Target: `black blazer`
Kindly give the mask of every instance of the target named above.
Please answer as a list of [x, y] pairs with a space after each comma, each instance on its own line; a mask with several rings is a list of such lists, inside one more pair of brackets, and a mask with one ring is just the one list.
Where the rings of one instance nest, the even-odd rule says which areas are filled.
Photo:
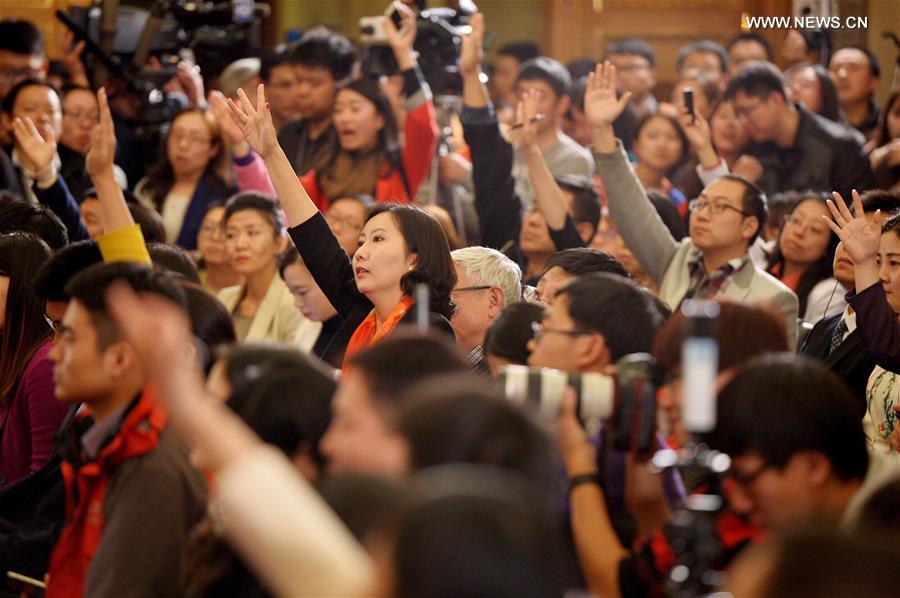
[[859, 329], [849, 334], [831, 355], [827, 355], [832, 336], [843, 316], [839, 314], [821, 320], [814, 326], [800, 349], [799, 353], [820, 360], [845, 382], [859, 401], [860, 417], [864, 415], [866, 407], [865, 391], [868, 379], [875, 366], [875, 362], [865, 350]]
[[[320, 211], [307, 221], [287, 230], [308, 269], [323, 292], [343, 320], [330, 341], [319, 356], [326, 362], [335, 363], [338, 357], [343, 354], [353, 333], [373, 309], [373, 304], [357, 289], [350, 261], [331, 231]], [[449, 321], [443, 315], [430, 312], [430, 327], [446, 333], [455, 341], [455, 336]], [[410, 310], [400, 321], [400, 325], [415, 324], [415, 310]]]

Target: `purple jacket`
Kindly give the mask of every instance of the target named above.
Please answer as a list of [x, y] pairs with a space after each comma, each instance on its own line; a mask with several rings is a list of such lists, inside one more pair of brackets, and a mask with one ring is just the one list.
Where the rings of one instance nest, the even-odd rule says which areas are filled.
[[69, 406], [56, 400], [52, 372], [53, 365], [48, 356], [53, 344], [49, 341], [37, 350], [28, 363], [11, 401], [0, 407], [0, 480], [0, 489], [40, 469], [48, 460], [53, 448], [53, 439], [60, 426]]

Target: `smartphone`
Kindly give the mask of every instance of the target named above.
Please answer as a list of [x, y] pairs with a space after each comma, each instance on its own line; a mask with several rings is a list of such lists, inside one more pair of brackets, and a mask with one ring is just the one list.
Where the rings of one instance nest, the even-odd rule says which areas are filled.
[[693, 89], [689, 87], [682, 88], [683, 95], [684, 105], [687, 109], [688, 113], [691, 117], [691, 122], [693, 123], [695, 119], [694, 102]]

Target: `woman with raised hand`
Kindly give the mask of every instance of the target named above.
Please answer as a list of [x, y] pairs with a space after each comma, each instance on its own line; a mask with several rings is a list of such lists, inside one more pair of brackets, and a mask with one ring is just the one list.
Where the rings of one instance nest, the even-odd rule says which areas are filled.
[[[430, 323], [453, 334], [449, 322], [453, 308], [449, 296], [457, 280], [447, 240], [439, 224], [430, 214], [414, 206], [387, 203], [378, 205], [369, 211], [352, 262], [348, 259], [324, 218], [297, 179], [292, 167], [277, 140], [277, 135], [265, 97], [265, 87], [260, 84], [255, 108], [243, 92], [239, 90], [240, 104], [230, 101], [231, 114], [252, 147], [264, 161], [290, 226], [289, 233], [296, 247], [317, 283], [344, 321], [342, 327], [352, 331], [345, 355], [349, 356], [387, 336], [401, 323], [415, 323], [414, 290], [418, 283], [426, 284], [430, 292]], [[339, 331], [335, 338], [346, 338]]]

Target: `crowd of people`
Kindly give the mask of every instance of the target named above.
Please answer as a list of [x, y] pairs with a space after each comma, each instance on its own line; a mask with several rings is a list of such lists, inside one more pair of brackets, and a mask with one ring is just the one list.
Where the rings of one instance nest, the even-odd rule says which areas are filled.
[[[376, 77], [362, 71], [359, 48], [343, 34], [321, 27], [215, 74], [185, 59], [165, 87], [168, 103], [178, 108], [155, 144], [143, 135], [141, 96], [122, 79], [99, 81], [80, 58], [85, 46], [64, 39], [62, 61], [51, 68], [39, 28], [16, 17], [0, 21], [0, 567], [0, 595], [95, 596], [660, 596], [723, 589], [737, 596], [888, 596], [900, 587], [897, 538], [900, 529], [900, 89], [881, 105], [874, 99], [882, 68], [869, 49], [849, 45], [824, 56], [792, 30], [779, 57], [758, 33], [738, 33], [725, 45], [702, 39], [680, 48], [674, 86], [658, 82], [654, 49], [641, 38], [616, 39], [602, 56], [563, 65], [526, 40], [502, 46], [487, 64], [484, 15], [473, 14], [459, 53], [460, 105], [447, 128], [438, 126], [435, 102], [414, 50], [417, 16], [405, 6], [382, 26], [396, 72]], [[710, 392], [698, 425], [691, 309], [716, 315], [706, 332], [717, 343]], [[529, 401], [510, 401], [513, 382], [524, 371]], [[703, 456], [725, 454], [731, 466], [716, 467]]]

